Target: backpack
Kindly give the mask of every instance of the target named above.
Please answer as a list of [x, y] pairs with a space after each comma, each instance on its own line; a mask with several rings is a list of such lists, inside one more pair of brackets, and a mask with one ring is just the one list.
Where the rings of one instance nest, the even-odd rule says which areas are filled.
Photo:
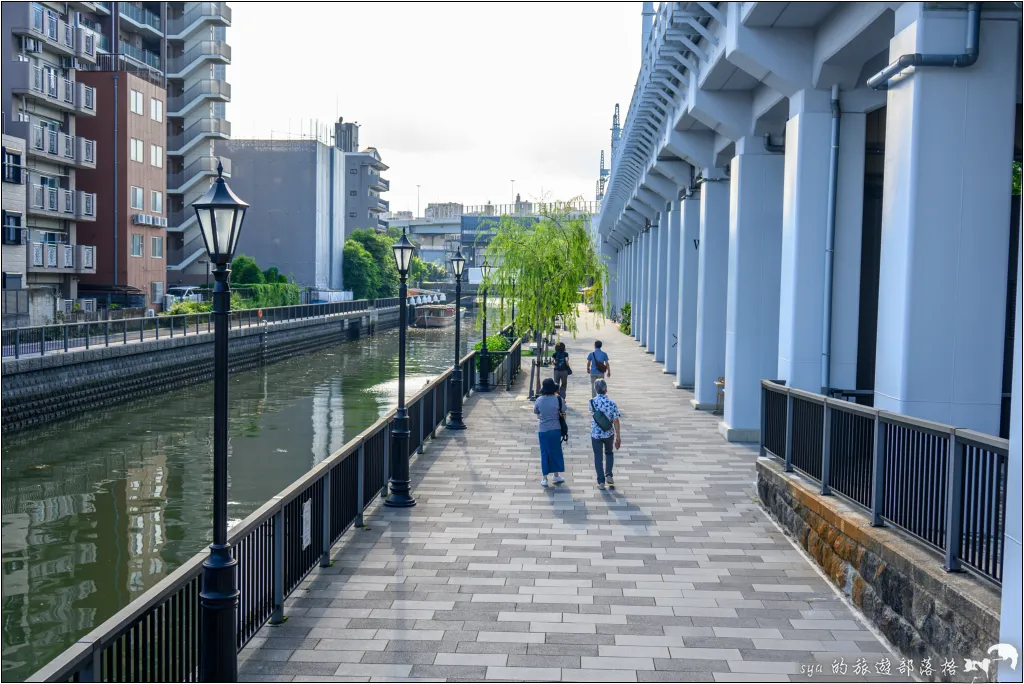
[[561, 371], [568, 369], [567, 358], [568, 355], [565, 353], [558, 352], [558, 357], [555, 363], [555, 369]]
[[568, 441], [568, 426], [565, 417], [564, 409], [562, 400], [560, 396], [558, 396], [559, 410], [558, 414], [561, 434], [561, 441], [567, 443]]
[[606, 432], [613, 429], [613, 424], [606, 414], [595, 407], [595, 400], [592, 399], [590, 403], [591, 411], [595, 422], [601, 430]]

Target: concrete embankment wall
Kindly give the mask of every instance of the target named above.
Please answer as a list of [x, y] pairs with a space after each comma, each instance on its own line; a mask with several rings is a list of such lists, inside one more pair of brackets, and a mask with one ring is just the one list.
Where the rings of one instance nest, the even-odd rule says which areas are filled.
[[[782, 464], [762, 457], [757, 464], [757, 486], [761, 503], [815, 561], [829, 578], [895, 647], [902, 657], [921, 663], [928, 657], [934, 669], [931, 681], [974, 681], [970, 672], [962, 672], [964, 658], [981, 660], [990, 657], [985, 650], [999, 642], [1000, 591], [994, 585], [969, 573], [945, 573], [941, 556], [890, 527], [872, 527], [869, 518], [852, 504], [837, 496], [819, 496], [810, 480], [785, 472]], [[954, 677], [940, 677], [940, 665], [949, 658], [955, 658], [959, 674]]]
[[[70, 417], [80, 413], [213, 379], [213, 333], [199, 334], [4, 361], [2, 367], [2, 430], [7, 433]], [[231, 330], [229, 337], [230, 370], [234, 372], [252, 369], [260, 365], [311, 352], [385, 328], [396, 327], [399, 313], [396, 309], [379, 310], [373, 323], [367, 311], [277, 323]]]

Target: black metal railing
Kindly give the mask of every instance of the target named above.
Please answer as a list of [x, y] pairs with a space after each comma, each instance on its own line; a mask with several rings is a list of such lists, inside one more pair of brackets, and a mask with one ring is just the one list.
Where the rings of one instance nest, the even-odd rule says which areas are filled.
[[[212, 332], [212, 320], [210, 312], [70, 323], [6, 329], [2, 331], [2, 357], [42, 356], [50, 353], [160, 339], [164, 337], [184, 336]], [[242, 328], [265, 323], [270, 324], [397, 307], [398, 298], [388, 298], [371, 301], [363, 300], [314, 304], [304, 304], [256, 309], [241, 309], [230, 311], [228, 324], [233, 328]]]
[[[238, 650], [242, 649], [264, 624], [284, 621], [284, 600], [315, 567], [330, 564], [330, 549], [352, 525], [362, 525], [363, 511], [386, 489], [390, 440], [394, 409], [229, 531], [229, 541], [233, 548], [240, 597], [237, 610]], [[202, 551], [30, 677], [27, 681], [197, 681], [200, 669], [200, 585], [203, 563], [209, 555]], [[423, 450], [425, 439], [446, 422], [451, 370], [447, 370], [412, 396], [407, 405], [411, 420], [410, 452]], [[464, 373], [473, 373], [477, 352], [473, 351], [460, 361]], [[473, 382], [466, 382], [464, 391], [468, 395]]]
[[892, 524], [944, 554], [946, 570], [955, 571], [967, 566], [997, 584], [1002, 580], [1007, 483], [1008, 440], [786, 387], [770, 380], [762, 380], [761, 452], [783, 460], [788, 473], [795, 468], [820, 483], [822, 494], [838, 493], [867, 510], [874, 525]]

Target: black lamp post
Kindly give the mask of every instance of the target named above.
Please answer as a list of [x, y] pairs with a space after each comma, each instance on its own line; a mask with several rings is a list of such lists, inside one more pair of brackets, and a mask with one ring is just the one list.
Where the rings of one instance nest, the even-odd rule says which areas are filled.
[[223, 166], [218, 162], [218, 177], [205, 195], [193, 204], [215, 278], [212, 312], [214, 323], [214, 454], [213, 540], [209, 556], [203, 565], [201, 597], [202, 622], [200, 680], [204, 682], [237, 682], [236, 608], [239, 594], [236, 583], [235, 568], [236, 563], [227, 540], [228, 518], [227, 512], [228, 490], [228, 316], [230, 305], [229, 267], [248, 205], [232, 192], [222, 177]]
[[408, 416], [405, 404], [406, 335], [407, 321], [407, 279], [412, 257], [415, 247], [408, 239], [403, 226], [403, 236], [392, 245], [400, 278], [399, 361], [398, 392], [398, 404], [391, 435], [389, 494], [384, 504], [391, 507], [411, 507], [416, 503], [410, 493], [409, 460], [409, 437]]
[[483, 289], [482, 302], [483, 313], [482, 326], [482, 344], [479, 363], [479, 380], [475, 391], [480, 392], [490, 392], [491, 388], [489, 383], [490, 365], [489, 351], [487, 345], [487, 283], [492, 267], [485, 258], [481, 268]]
[[456, 254], [452, 257], [451, 262], [456, 281], [455, 298], [455, 356], [453, 370], [450, 380], [450, 388], [452, 395], [450, 418], [446, 428], [454, 430], [465, 430], [466, 426], [463, 421], [463, 382], [462, 369], [460, 361], [461, 348], [460, 335], [460, 318], [461, 284], [466, 260], [459, 249]]

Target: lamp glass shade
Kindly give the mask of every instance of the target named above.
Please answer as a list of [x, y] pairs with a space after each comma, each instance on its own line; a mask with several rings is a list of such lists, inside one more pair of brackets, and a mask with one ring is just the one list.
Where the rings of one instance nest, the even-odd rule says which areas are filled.
[[481, 272], [484, 279], [489, 278], [492, 268], [491, 264], [485, 259], [481, 267]]
[[456, 278], [461, 278], [464, 271], [466, 260], [459, 249], [451, 259], [453, 271]]
[[415, 248], [403, 230], [403, 235], [398, 241], [393, 244], [393, 248], [395, 256], [397, 269], [402, 276], [407, 275], [411, 264], [411, 260]]
[[222, 176], [222, 167], [218, 163], [218, 177], [207, 192], [192, 205], [195, 210], [201, 233], [211, 262], [215, 264], [226, 264], [230, 262], [235, 251], [245, 213], [249, 205], [240, 199], [230, 190]]

